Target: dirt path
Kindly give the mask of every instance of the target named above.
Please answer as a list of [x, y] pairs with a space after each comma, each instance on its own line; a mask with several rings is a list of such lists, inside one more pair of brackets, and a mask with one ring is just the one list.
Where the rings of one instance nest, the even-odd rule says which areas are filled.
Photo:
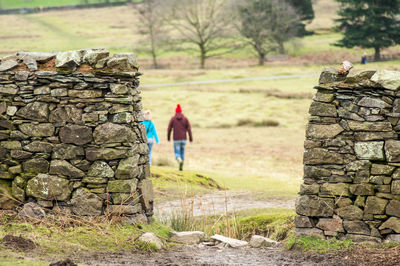
[[256, 249], [248, 247], [240, 248], [226, 248], [208, 247], [196, 245], [197, 246], [189, 246], [179, 247], [172, 250], [150, 254], [146, 253], [124, 254], [97, 254], [74, 261], [84, 264], [91, 265], [140, 265], [151, 266], [158, 265], [181, 266], [203, 265], [201, 266], [222, 265], [250, 265], [254, 266], [263, 265], [318, 265], [322, 266], [327, 265], [346, 265], [334, 262], [339, 257], [336, 255], [336, 259], [332, 260], [333, 257], [329, 255], [313, 254], [306, 255], [300, 252], [284, 251], [280, 247], [270, 248], [262, 248]]
[[254, 200], [252, 194], [254, 192], [246, 191], [217, 191], [212, 193], [203, 195], [198, 195], [181, 200], [177, 200], [161, 202], [155, 204], [155, 213], [156, 217], [163, 217], [172, 213], [181, 213], [184, 208], [195, 216], [221, 214], [227, 212], [237, 211], [247, 209], [270, 208], [279, 208], [294, 209], [295, 199], [278, 199], [280, 198], [265, 200]]

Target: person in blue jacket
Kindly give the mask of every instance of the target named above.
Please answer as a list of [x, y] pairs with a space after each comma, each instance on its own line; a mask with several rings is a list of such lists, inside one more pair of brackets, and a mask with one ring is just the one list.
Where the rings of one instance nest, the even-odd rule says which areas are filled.
[[142, 122], [145, 126], [146, 127], [147, 143], [149, 150], [149, 163], [151, 166], [152, 162], [152, 149], [154, 142], [159, 143], [159, 141], [155, 126], [151, 119], [152, 119], [151, 112], [150, 110], [146, 110], [144, 113], [144, 121]]

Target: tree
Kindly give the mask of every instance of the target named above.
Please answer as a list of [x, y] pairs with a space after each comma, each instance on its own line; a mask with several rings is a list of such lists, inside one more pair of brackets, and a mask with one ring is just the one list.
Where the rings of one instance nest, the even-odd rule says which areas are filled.
[[375, 52], [375, 60], [379, 60], [381, 49], [395, 45], [400, 43], [400, 1], [396, 0], [389, 1], [385, 0], [335, 0], [341, 4], [338, 14], [341, 17], [335, 21], [339, 22], [338, 28], [344, 32], [343, 38], [334, 45], [350, 48], [357, 46], [364, 48], [374, 48]]
[[159, 47], [162, 42], [165, 38], [164, 32], [165, 30], [164, 28], [165, 22], [163, 14], [164, 6], [164, 0], [144, 0], [140, 7], [138, 8], [138, 12], [140, 16], [139, 30], [141, 34], [147, 35], [150, 45], [150, 52], [152, 56], [153, 64], [154, 68], [158, 68], [157, 55], [159, 51]]
[[312, 0], [287, 0], [287, 3], [293, 7], [296, 11], [296, 13], [299, 19], [299, 21], [296, 26], [295, 24], [297, 35], [298, 37], [302, 37], [308, 33], [305, 28], [307, 23], [311, 23], [315, 16], [312, 3]]
[[254, 49], [257, 53], [259, 61], [259, 65], [263, 65], [267, 54], [272, 51], [279, 51], [280, 53], [284, 53], [284, 43], [297, 35], [297, 26], [300, 20], [296, 14], [296, 10], [285, 1], [275, 0], [254, 0], [252, 1], [240, 1], [237, 8], [238, 10], [238, 15], [237, 17], [239, 21], [237, 27], [241, 35], [245, 37], [247, 41]]
[[223, 0], [174, 0], [171, 4], [171, 14], [170, 12], [169, 22], [172, 27], [177, 30], [182, 40], [197, 46], [199, 52], [200, 62], [200, 67], [204, 69], [206, 59], [220, 54], [220, 48], [226, 48], [226, 43], [222, 39], [226, 34], [231, 22], [231, 18], [226, 10], [227, 5], [227, 1]]

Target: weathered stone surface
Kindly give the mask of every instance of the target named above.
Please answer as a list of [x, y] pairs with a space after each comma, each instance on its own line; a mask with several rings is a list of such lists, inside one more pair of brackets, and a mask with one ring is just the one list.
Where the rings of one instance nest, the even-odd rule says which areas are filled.
[[314, 196], [305, 195], [298, 197], [296, 200], [296, 212], [301, 215], [316, 217], [329, 217], [333, 215], [334, 204], [334, 200], [329, 198], [321, 198]]
[[392, 130], [392, 126], [390, 122], [384, 121], [386, 122], [366, 122], [352, 121], [348, 121], [348, 125], [351, 130], [356, 131], [384, 131], [390, 131]]
[[22, 148], [21, 143], [18, 141], [1, 141], [0, 143], [0, 147], [5, 148], [3, 149], [14, 150], [18, 150]]
[[34, 141], [24, 146], [23, 149], [30, 152], [40, 152], [51, 153], [53, 148], [53, 144], [47, 142], [39, 141]]
[[45, 174], [40, 174], [35, 177], [31, 179], [27, 182], [26, 192], [27, 196], [31, 196], [37, 198], [45, 200], [52, 200], [65, 201], [70, 197], [71, 193], [71, 188], [68, 180], [54, 176], [49, 175]]
[[50, 164], [50, 169], [49, 174], [54, 175], [65, 176], [73, 178], [80, 178], [86, 175], [85, 174], [85, 173], [79, 169], [75, 167], [66, 161], [64, 160], [52, 160]]
[[344, 197], [340, 198], [336, 200], [336, 204], [338, 207], [339, 208], [345, 207], [353, 204], [352, 200], [348, 198], [342, 198]]
[[357, 83], [365, 81], [367, 81], [374, 75], [376, 71], [374, 70], [362, 70], [354, 69], [355, 68], [351, 69], [346, 77], [345, 83]]
[[137, 179], [133, 179], [131, 180], [121, 180], [109, 181], [108, 184], [108, 191], [111, 193], [132, 193], [136, 192], [137, 185], [138, 181]]
[[170, 235], [170, 240], [176, 242], [186, 244], [197, 244], [206, 239], [206, 235], [204, 232], [198, 231], [187, 231], [177, 232], [173, 231]]
[[0, 64], [0, 72], [7, 71], [12, 69], [16, 67], [17, 65], [18, 67], [18, 62], [15, 60], [4, 60], [6, 61], [1, 61]]
[[4, 94], [15, 95], [19, 92], [19, 91], [18, 87], [12, 84], [8, 85], [1, 85], [0, 83], [0, 93]]
[[357, 103], [360, 107], [361, 106], [372, 108], [376, 107], [377, 108], [388, 108], [392, 106], [381, 99], [368, 97], [364, 97]]
[[128, 94], [130, 92], [130, 88], [125, 84], [121, 84], [117, 83], [118, 84], [110, 84], [110, 88], [113, 94], [119, 95], [122, 94]]
[[91, 142], [93, 138], [91, 128], [85, 126], [73, 125], [68, 125], [66, 126], [61, 128], [59, 134], [61, 142], [69, 144], [83, 145]]
[[210, 239], [214, 241], [219, 243], [223, 243], [228, 246], [234, 248], [247, 246], [248, 244], [248, 242], [227, 237], [220, 235], [216, 234], [210, 237]]
[[338, 75], [338, 69], [330, 68], [324, 68], [322, 72], [321, 73], [319, 80], [319, 84], [328, 84], [343, 80], [345, 79], [345, 76]]
[[68, 92], [68, 96], [71, 97], [79, 98], [83, 99], [98, 98], [103, 96], [103, 92], [100, 90], [69, 90]]
[[371, 170], [371, 174], [374, 175], [390, 175], [394, 172], [395, 168], [395, 167], [389, 165], [381, 164], [372, 164]]
[[143, 242], [146, 243], [151, 244], [158, 249], [162, 249], [164, 246], [162, 242], [154, 233], [150, 232], [146, 232], [140, 236], [138, 240]]
[[358, 159], [375, 160], [384, 160], [385, 158], [383, 150], [384, 142], [382, 141], [377, 141], [373, 142], [357, 142], [355, 143], [355, 147], [354, 149]]
[[53, 149], [52, 158], [55, 159], [59, 159], [66, 160], [75, 159], [81, 157], [85, 155], [84, 149], [81, 147], [69, 144], [63, 144], [65, 143], [61, 144], [54, 145]]
[[253, 235], [251, 239], [250, 240], [249, 245], [254, 248], [256, 248], [264, 246], [272, 246], [278, 244], [278, 242], [269, 238], [268, 238], [261, 236], [257, 235]]
[[368, 225], [361, 221], [343, 221], [343, 226], [347, 233], [353, 234], [370, 235], [371, 232]]
[[364, 209], [365, 214], [384, 214], [385, 212], [385, 208], [388, 203], [388, 200], [383, 199], [373, 196], [369, 196], [367, 199], [366, 203], [365, 210]]
[[112, 169], [106, 162], [102, 161], [95, 161], [91, 166], [88, 173], [88, 176], [103, 178], [110, 178], [114, 177], [114, 172]]
[[103, 208], [103, 200], [99, 197], [93, 193], [91, 193], [88, 189], [82, 188], [78, 188], [77, 190], [72, 193], [71, 203], [72, 205], [72, 210], [74, 214], [84, 216], [97, 216], [102, 214]]
[[345, 238], [346, 239], [351, 239], [355, 242], [363, 242], [376, 243], [380, 243], [382, 242], [381, 238], [364, 235], [352, 234], [347, 234]]
[[11, 157], [18, 160], [22, 160], [27, 159], [32, 157], [32, 153], [20, 150], [11, 150]]
[[328, 177], [331, 175], [331, 171], [330, 171], [327, 169], [314, 166], [305, 165], [304, 168], [304, 176], [306, 177], [313, 178]]
[[355, 140], [358, 141], [367, 141], [378, 140], [393, 139], [397, 138], [397, 134], [394, 132], [355, 132], [354, 135]]
[[140, 168], [138, 167], [139, 157], [140, 156], [134, 156], [136, 157], [131, 157], [121, 160], [115, 173], [115, 177], [118, 179], [131, 179], [136, 178], [139, 176], [140, 172]]
[[34, 158], [24, 162], [23, 165], [24, 172], [33, 173], [48, 173], [49, 167], [49, 163], [47, 160], [40, 158]]
[[0, 209], [8, 210], [12, 209], [16, 206], [17, 202], [12, 198], [11, 183], [7, 181], [1, 180], [0, 181]]
[[21, 132], [29, 136], [36, 137], [48, 137], [53, 136], [55, 129], [55, 128], [51, 123], [35, 124], [24, 123], [19, 126]]
[[344, 129], [338, 124], [324, 125], [308, 124], [306, 131], [306, 136], [310, 138], [314, 138], [318, 139], [322, 138], [324, 139], [329, 138], [333, 138], [340, 134], [340, 133], [344, 131]]
[[392, 182], [391, 189], [391, 193], [394, 194], [399, 195], [400, 193], [400, 180], [395, 180]]
[[68, 51], [66, 52], [62, 52], [57, 54], [56, 57], [55, 66], [58, 68], [63, 68], [70, 69], [74, 70], [75, 69], [80, 65], [81, 61], [81, 56], [79, 52], [77, 51]]
[[154, 195], [152, 180], [148, 179], [144, 179], [139, 182], [138, 186], [140, 198], [140, 200], [144, 209], [147, 212], [145, 213], [150, 213], [153, 211]]
[[385, 151], [388, 162], [400, 162], [400, 141], [396, 140], [387, 140], [385, 143]]
[[136, 141], [136, 136], [135, 134], [129, 127], [111, 123], [106, 123], [99, 126], [95, 129], [93, 134], [95, 142], [98, 144], [114, 143], [121, 142], [119, 143], [128, 142], [132, 143]]
[[305, 184], [301, 184], [300, 190], [300, 194], [305, 195], [303, 194], [312, 195], [317, 195], [319, 193], [320, 189], [320, 185], [316, 184], [307, 185]]
[[349, 220], [361, 220], [363, 217], [363, 211], [359, 208], [353, 205], [349, 205], [335, 210], [335, 211], [339, 217], [340, 216], [342, 219]]
[[109, 52], [107, 50], [99, 49], [95, 49], [97, 50], [89, 49], [91, 50], [86, 50], [84, 55], [83, 58], [83, 62], [84, 62], [93, 66], [96, 65], [99, 60], [107, 58], [109, 56]]
[[31, 103], [20, 109], [16, 112], [16, 115], [22, 117], [26, 119], [42, 122], [47, 122], [49, 114], [48, 103], [35, 102]]
[[395, 216], [400, 218], [400, 201], [398, 200], [391, 200], [387, 206], [386, 207], [386, 214], [390, 216]]
[[315, 228], [295, 228], [295, 236], [298, 237], [306, 236], [311, 237], [316, 237], [321, 239], [325, 239], [325, 237], [324, 233], [321, 229]]
[[87, 160], [91, 161], [102, 160], [111, 160], [127, 158], [128, 154], [127, 150], [108, 148], [87, 148], [86, 151], [86, 156]]
[[315, 94], [317, 95], [314, 95], [313, 99], [314, 101], [330, 103], [331, 102], [334, 100], [334, 94], [330, 93], [324, 93], [320, 91], [319, 91]]
[[45, 212], [41, 207], [36, 204], [32, 202], [31, 202], [24, 204], [24, 205], [22, 209], [18, 214], [18, 217], [23, 218], [27, 218], [42, 219], [46, 217], [46, 213]]
[[310, 107], [309, 111], [310, 115], [320, 116], [337, 117], [337, 110], [335, 105], [333, 104], [324, 103], [320, 102], [313, 102]]
[[314, 227], [314, 223], [309, 217], [305, 216], [296, 216], [295, 219], [295, 226], [299, 228], [310, 228]]
[[390, 229], [397, 233], [400, 233], [400, 219], [396, 217], [390, 217], [389, 219], [382, 224], [379, 228], [379, 230]]
[[316, 226], [316, 227], [321, 229], [325, 231], [341, 232], [345, 232], [343, 227], [343, 223], [342, 219], [338, 216], [334, 215], [333, 218], [320, 218]]
[[387, 89], [392, 90], [398, 90], [400, 87], [400, 72], [396, 71], [386, 70], [379, 70], [371, 77], [371, 81], [378, 83], [378, 84]]
[[325, 149], [319, 148], [315, 148], [313, 149], [309, 149], [304, 152], [304, 159], [303, 157], [304, 164], [314, 165], [323, 164], [341, 164], [343, 163], [343, 159], [342, 155], [334, 152], [331, 152]]
[[385, 243], [396, 242], [400, 242], [400, 234], [390, 234], [388, 235], [387, 235], [385, 239]]
[[371, 184], [352, 184], [354, 185], [350, 185], [350, 193], [356, 195], [374, 195], [374, 186]]
[[328, 183], [324, 183], [321, 187], [320, 190], [321, 194], [335, 196], [349, 196], [351, 195], [349, 191], [349, 184], [341, 183], [332, 184]]

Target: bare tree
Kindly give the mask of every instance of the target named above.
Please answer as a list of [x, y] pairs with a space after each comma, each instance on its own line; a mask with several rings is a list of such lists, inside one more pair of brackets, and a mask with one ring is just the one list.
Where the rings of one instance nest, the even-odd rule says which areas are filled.
[[227, 4], [227, 0], [171, 0], [171, 12], [168, 20], [170, 25], [175, 29], [176, 29], [183, 41], [196, 45], [198, 49], [200, 60], [200, 67], [204, 69], [206, 59], [210, 57], [220, 55], [221, 53], [221, 48], [227, 48], [227, 43], [222, 41], [222, 37], [226, 36], [226, 34], [231, 23], [230, 17], [226, 11]]
[[294, 8], [285, 1], [275, 0], [265, 0], [239, 1], [236, 2], [238, 13], [237, 20], [238, 18], [237, 28], [242, 36], [246, 38], [247, 42], [252, 46], [258, 55], [259, 65], [263, 65], [267, 54], [273, 51], [285, 52], [284, 43], [296, 36], [297, 25], [299, 24], [299, 19]]
[[138, 7], [138, 12], [140, 16], [139, 30], [141, 34], [146, 35], [150, 44], [149, 50], [152, 56], [154, 68], [158, 68], [157, 55], [161, 44], [165, 39], [165, 20], [164, 18], [165, 0], [144, 0], [142, 4]]

